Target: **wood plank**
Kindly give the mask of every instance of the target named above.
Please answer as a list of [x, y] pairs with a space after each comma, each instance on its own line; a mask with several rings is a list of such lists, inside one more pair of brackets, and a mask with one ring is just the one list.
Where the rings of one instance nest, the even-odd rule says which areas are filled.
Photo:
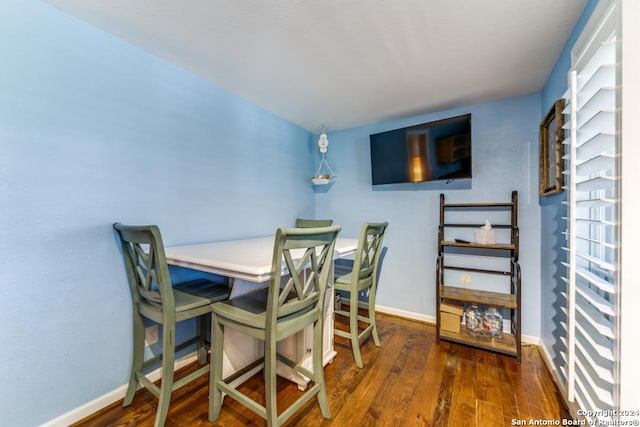
[[453, 388], [455, 377], [457, 361], [456, 353], [460, 349], [457, 347], [453, 347], [450, 351], [450, 357], [445, 358], [444, 363], [444, 368], [441, 375], [442, 378], [439, 391], [437, 404], [433, 419], [433, 426], [447, 426], [451, 415]]
[[[496, 405], [492, 403], [486, 402], [482, 400], [476, 400], [476, 426], [498, 426], [503, 425], [504, 416], [502, 406]], [[505, 425], [512, 425], [510, 423]]]
[[447, 247], [479, 248], [495, 250], [514, 250], [516, 245], [510, 244], [502, 244], [498, 243], [492, 244], [485, 244], [470, 242], [468, 243], [452, 241], [441, 241], [441, 245]]
[[477, 397], [474, 382], [469, 380], [476, 377], [476, 363], [470, 355], [474, 350], [470, 348], [458, 346], [460, 351], [458, 354], [458, 359], [456, 375], [454, 381], [451, 402], [451, 408], [448, 427], [455, 427], [476, 426], [476, 405]]
[[477, 349], [474, 349], [475, 357], [474, 357], [476, 368], [475, 370], [476, 374], [473, 379], [477, 400], [480, 401], [493, 404], [501, 408], [502, 402], [500, 395], [500, 384], [495, 380], [498, 376], [497, 361], [497, 354]]
[[388, 426], [397, 426], [404, 425], [403, 421], [411, 404], [412, 398], [416, 389], [424, 386], [420, 381], [427, 367], [423, 359], [411, 355], [423, 353], [425, 348], [428, 348], [429, 343], [433, 344], [433, 336], [422, 330], [416, 330], [408, 336], [408, 339], [398, 356], [387, 381], [379, 389], [376, 397], [374, 406], [368, 410], [377, 413], [375, 425]]
[[[474, 223], [446, 223], [442, 224], [443, 227], [472, 228], [480, 228], [485, 225], [484, 223], [480, 224]], [[514, 227], [513, 225], [509, 224], [498, 224], [492, 223], [491, 225], [493, 229], [509, 229]]]
[[518, 403], [515, 397], [514, 387], [507, 372], [511, 370], [516, 370], [519, 368], [515, 359], [502, 358], [498, 357], [497, 362], [498, 381], [500, 388], [500, 397], [502, 404], [502, 408], [504, 421], [503, 425], [512, 425], [513, 420], [520, 420], [521, 416]]
[[515, 356], [517, 353], [517, 349], [515, 346], [515, 339], [513, 335], [505, 332], [502, 338], [493, 337], [489, 339], [483, 339], [472, 336], [468, 333], [464, 327], [461, 328], [459, 333], [443, 330], [440, 331], [440, 338], [462, 344], [470, 345], [475, 347], [499, 352], [505, 354]]
[[487, 305], [497, 307], [503, 307], [513, 309], [517, 308], [517, 303], [516, 296], [508, 293], [495, 292], [489, 291], [477, 290], [445, 285], [440, 286], [440, 294], [441, 298], [465, 302], [471, 302], [482, 305]]
[[427, 356], [424, 361], [422, 375], [419, 380], [419, 387], [416, 388], [411, 399], [411, 404], [408, 408], [402, 425], [411, 426], [430, 426], [434, 425], [435, 412], [438, 405], [438, 400], [439, 394], [435, 391], [440, 390], [443, 380], [442, 375], [448, 355], [446, 351], [442, 351], [443, 347], [447, 347], [449, 343], [442, 343], [438, 345], [433, 342], [428, 346]]
[[380, 359], [379, 363], [368, 365], [363, 356], [363, 362], [364, 368], [359, 373], [362, 377], [357, 387], [358, 399], [353, 400], [338, 413], [333, 420], [338, 425], [373, 425], [375, 420], [370, 410], [378, 404], [377, 397], [379, 388], [387, 381], [395, 381], [390, 377], [390, 373], [394, 367], [400, 353], [397, 351], [404, 347], [405, 337], [399, 334], [394, 334], [387, 337], [386, 342], [381, 341], [382, 345], [390, 347], [396, 350], [393, 358], [385, 357]]

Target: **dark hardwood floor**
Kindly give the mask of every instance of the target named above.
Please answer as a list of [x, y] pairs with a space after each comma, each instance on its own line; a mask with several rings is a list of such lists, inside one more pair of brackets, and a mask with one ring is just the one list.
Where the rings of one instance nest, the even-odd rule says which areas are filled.
[[[442, 341], [436, 345], [434, 326], [386, 315], [379, 314], [377, 318], [382, 348], [376, 348], [370, 338], [363, 343], [362, 350], [364, 369], [356, 369], [347, 339], [335, 337], [336, 359], [325, 368], [325, 375], [332, 420], [322, 418], [316, 399], [312, 400], [287, 422], [288, 426], [511, 426], [515, 420], [561, 420], [570, 416], [535, 346], [523, 346], [522, 365], [516, 365], [515, 358]], [[208, 375], [174, 392], [166, 426], [217, 426], [266, 425], [262, 419], [229, 398], [225, 398], [221, 416], [215, 423], [209, 423], [207, 413]], [[120, 401], [79, 422], [74, 426], [153, 426], [157, 399], [144, 389], [139, 390], [131, 406], [122, 409]], [[296, 386], [284, 379], [279, 379], [278, 405], [288, 405], [299, 393]], [[244, 392], [259, 400], [263, 390], [260, 372], [240, 386]]]

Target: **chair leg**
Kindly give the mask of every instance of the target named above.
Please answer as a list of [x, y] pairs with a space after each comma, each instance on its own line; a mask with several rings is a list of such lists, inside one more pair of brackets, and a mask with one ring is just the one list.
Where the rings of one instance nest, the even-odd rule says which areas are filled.
[[350, 323], [350, 329], [349, 333], [351, 338], [351, 342], [352, 350], [356, 364], [357, 368], [362, 368], [363, 365], [361, 357], [359, 341], [358, 334], [358, 294], [352, 292], [350, 302], [350, 313], [349, 317]]
[[372, 286], [369, 291], [368, 308], [368, 312], [369, 322], [372, 327], [372, 334], [374, 342], [377, 347], [381, 346], [378, 334], [376, 322], [375, 311], [375, 292]]
[[206, 314], [198, 317], [197, 322], [198, 345], [197, 348], [197, 360], [200, 365], [205, 365], [207, 361], [207, 350], [205, 342], [206, 342], [207, 318]]
[[317, 396], [322, 416], [326, 419], [330, 419], [331, 417], [327, 396], [324, 376], [323, 357], [323, 324], [322, 319], [318, 319], [314, 324], [313, 353], [312, 357], [313, 361], [314, 383], [319, 384], [320, 388]]
[[174, 368], [175, 358], [175, 324], [163, 324], [163, 345], [162, 368], [162, 375], [158, 406], [154, 423], [154, 427], [160, 427], [164, 426], [166, 419], [173, 389]]
[[276, 352], [276, 342], [274, 337], [267, 336], [264, 343], [264, 369], [265, 391], [265, 400], [266, 418], [268, 427], [273, 427], [278, 426], [277, 401], [277, 386], [276, 365], [277, 361]]
[[137, 311], [137, 307], [134, 307], [133, 324], [133, 348], [132, 363], [128, 388], [123, 403], [123, 408], [131, 404], [135, 396], [138, 385], [137, 372], [141, 372], [144, 361], [144, 339], [145, 335], [143, 318]]
[[211, 325], [212, 325], [211, 336], [211, 353], [210, 368], [209, 391], [209, 421], [213, 422], [218, 419], [221, 411], [223, 396], [222, 391], [217, 387], [218, 382], [222, 380], [224, 332], [223, 326], [219, 322], [217, 316], [212, 314]]

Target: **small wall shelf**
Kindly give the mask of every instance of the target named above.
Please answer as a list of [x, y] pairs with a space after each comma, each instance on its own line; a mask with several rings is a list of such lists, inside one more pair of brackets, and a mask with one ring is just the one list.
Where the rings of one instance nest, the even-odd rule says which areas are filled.
[[315, 176], [311, 178], [313, 184], [316, 185], [326, 185], [330, 183], [335, 181], [336, 176]]

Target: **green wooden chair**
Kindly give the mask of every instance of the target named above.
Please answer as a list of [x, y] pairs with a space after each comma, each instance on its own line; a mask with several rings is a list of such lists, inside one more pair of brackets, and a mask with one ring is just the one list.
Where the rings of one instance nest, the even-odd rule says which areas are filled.
[[[275, 239], [270, 282], [268, 287], [212, 305], [212, 353], [222, 354], [225, 330], [229, 328], [264, 341], [264, 355], [263, 359], [248, 365], [224, 380], [222, 359], [217, 357], [212, 361], [209, 390], [209, 421], [215, 421], [219, 417], [223, 401], [223, 393], [237, 401], [267, 420], [268, 427], [281, 425], [313, 397], [317, 397], [323, 417], [329, 419], [330, 415], [325, 386], [322, 356], [323, 326], [325, 293], [330, 273], [336, 237], [340, 229], [339, 225], [330, 227], [277, 229]], [[280, 361], [310, 379], [314, 383], [291, 405], [279, 415], [276, 403], [276, 361]], [[276, 347], [277, 342], [304, 329], [308, 325], [313, 325], [312, 371], [278, 353]], [[265, 399], [263, 406], [228, 383], [264, 361]]]
[[[338, 262], [336, 266], [336, 276], [334, 280], [334, 290], [349, 292], [349, 311], [341, 310], [335, 310], [335, 314], [349, 317], [349, 331], [334, 329], [334, 334], [351, 340], [352, 350], [357, 367], [362, 368], [363, 366], [360, 349], [360, 343], [368, 334], [372, 334], [375, 345], [380, 347], [380, 343], [375, 320], [375, 298], [377, 283], [378, 264], [382, 248], [383, 238], [388, 222], [378, 223], [365, 222], [362, 226], [355, 256], [351, 270], [347, 272]], [[359, 295], [363, 290], [367, 296], [368, 316], [359, 315], [358, 310]], [[359, 332], [358, 321], [362, 321], [367, 325], [363, 331]]]
[[332, 219], [323, 220], [323, 219], [318, 220], [314, 219], [306, 219], [298, 218], [295, 223], [295, 227], [300, 228], [321, 227], [325, 227], [330, 226], [334, 223]]
[[[159, 399], [154, 426], [163, 426], [166, 419], [172, 392], [208, 372], [206, 338], [207, 315], [211, 312], [211, 302], [227, 299], [230, 291], [227, 285], [204, 279], [199, 279], [172, 286], [160, 232], [157, 226], [128, 226], [116, 222], [113, 226], [119, 235], [126, 272], [131, 290], [133, 302], [133, 358], [129, 384], [123, 403], [125, 407], [132, 403], [138, 384], [142, 383], [147, 389]], [[176, 352], [197, 342], [198, 362], [203, 366], [196, 371], [174, 382], [174, 365]], [[162, 354], [148, 360], [144, 361], [145, 337], [145, 318], [162, 325]], [[175, 341], [176, 323], [190, 318], [198, 318], [198, 336], [176, 346]], [[146, 377], [143, 368], [162, 360], [160, 388]]]

